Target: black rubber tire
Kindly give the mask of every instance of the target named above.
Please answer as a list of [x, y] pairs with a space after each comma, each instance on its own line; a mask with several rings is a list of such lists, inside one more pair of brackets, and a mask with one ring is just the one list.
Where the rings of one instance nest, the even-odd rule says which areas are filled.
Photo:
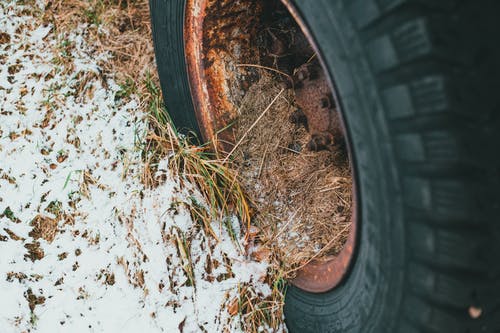
[[[500, 82], [498, 31], [497, 17], [500, 10], [499, 1], [421, 0], [292, 0], [319, 47], [320, 53], [335, 84], [351, 144], [358, 188], [359, 230], [355, 257], [347, 278], [333, 290], [320, 294], [307, 293], [292, 286], [288, 288], [285, 305], [286, 324], [291, 332], [500, 332], [500, 124], [498, 89]], [[182, 126], [196, 129], [184, 67], [181, 29], [183, 0], [150, 0], [158, 65], [167, 102], [174, 121]], [[478, 319], [468, 314], [471, 307], [482, 310]]]
[[154, 44], [157, 64], [163, 96], [170, 116], [178, 131], [185, 134], [193, 132], [200, 138], [200, 132], [194, 112], [193, 105], [187, 75], [184, 48], [183, 28], [185, 0], [149, 0]]

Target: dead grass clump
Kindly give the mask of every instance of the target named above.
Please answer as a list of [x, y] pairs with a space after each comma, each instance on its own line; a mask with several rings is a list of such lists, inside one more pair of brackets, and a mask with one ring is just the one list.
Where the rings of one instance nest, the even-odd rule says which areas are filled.
[[[259, 81], [250, 88], [241, 104], [237, 138], [245, 136], [234, 155], [234, 161], [240, 180], [256, 211], [255, 219], [263, 233], [263, 240], [277, 253], [287, 270], [299, 266], [313, 257], [338, 254], [347, 238], [351, 216], [351, 193], [352, 183], [349, 163], [346, 153], [341, 150], [313, 152], [307, 149], [306, 145], [310, 137], [305, 129], [290, 122], [289, 117], [295, 109], [293, 89], [287, 89], [273, 104], [267, 114], [257, 121], [261, 114], [270, 104], [280, 92], [280, 82], [265, 72]], [[247, 130], [254, 125], [252, 131]]]
[[10, 35], [4, 32], [0, 32], [0, 44], [7, 44], [9, 43], [11, 39]]
[[153, 129], [146, 138], [149, 159], [146, 163], [151, 167], [145, 170], [145, 176], [147, 184], [158, 185], [153, 176], [159, 160], [163, 157], [168, 157], [169, 167], [176, 175], [182, 175], [181, 183], [183, 179], [197, 186], [205, 200], [209, 204], [208, 209], [195, 201], [192, 202], [191, 209], [194, 221], [201, 220], [206, 232], [216, 237], [210, 226], [212, 219], [223, 221], [228, 215], [235, 214], [240, 218], [241, 223], [245, 225], [248, 231], [250, 227], [250, 210], [244, 193], [238, 181], [235, 173], [214, 153], [210, 149], [209, 145], [199, 146], [193, 145], [187, 137], [181, 136], [169, 122], [163, 124], [155, 118], [151, 118]]
[[282, 321], [281, 310], [283, 306], [283, 295], [281, 292], [284, 286], [277, 287], [273, 288], [271, 297], [263, 298], [250, 284], [243, 284], [239, 286], [238, 297], [230, 300], [227, 305], [228, 311], [233, 316], [238, 314], [243, 328], [245, 328], [245, 332], [261, 332], [263, 327], [272, 328], [274, 333], [281, 327]]
[[28, 253], [24, 255], [25, 258], [33, 261], [40, 260], [46, 255], [41, 247], [40, 242], [36, 241], [33, 242], [29, 243], [28, 243], [23, 246], [28, 250]]
[[[103, 71], [103, 75], [112, 74], [123, 89], [116, 98], [125, 98], [136, 92], [139, 96], [150, 97], [147, 87], [147, 77], [156, 76], [154, 65], [154, 53], [149, 16], [149, 8], [148, 1], [122, 0], [54, 0], [47, 3], [44, 15], [45, 22], [53, 24], [57, 32], [64, 33], [73, 30], [83, 23], [88, 24], [87, 35], [88, 42], [94, 47], [96, 52], [101, 53], [108, 52], [111, 56], [111, 60], [102, 61], [98, 64]], [[65, 44], [64, 39], [59, 47], [66, 55], [71, 45]], [[148, 98], [144, 98], [146, 105]]]
[[57, 234], [58, 230], [58, 224], [59, 220], [38, 214], [31, 222], [32, 227], [33, 225], [33, 229], [29, 232], [29, 236], [34, 238], [35, 240], [42, 238], [48, 242], [52, 242]]
[[7, 233], [10, 238], [11, 239], [15, 241], [22, 241], [26, 240], [24, 238], [19, 236], [13, 232], [13, 231], [7, 228], [3, 228], [3, 230]]
[[20, 272], [16, 272], [10, 271], [12, 272], [8, 272], [7, 275], [6, 280], [9, 282], [13, 282], [14, 280], [18, 280], [19, 284], [20, 283], [28, 278], [28, 276], [24, 273]]
[[45, 297], [43, 296], [36, 296], [33, 292], [31, 288], [26, 291], [25, 295], [24, 295], [29, 304], [29, 307], [32, 313], [33, 313], [36, 306], [39, 305], [44, 304], [45, 300]]

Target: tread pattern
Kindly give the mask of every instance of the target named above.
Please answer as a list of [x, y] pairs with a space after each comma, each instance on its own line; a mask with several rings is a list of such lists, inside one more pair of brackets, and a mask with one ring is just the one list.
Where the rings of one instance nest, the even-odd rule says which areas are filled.
[[398, 27], [395, 27], [391, 33], [383, 35], [370, 41], [367, 47], [369, 58], [374, 72], [378, 74], [385, 71], [401, 67], [404, 64], [423, 57], [428, 56], [433, 52], [433, 49], [427, 26], [426, 19], [419, 18], [405, 23]]
[[[366, 94], [363, 102], [353, 102], [351, 96], [343, 104], [345, 110], [355, 110], [364, 107], [373, 109], [369, 120], [375, 126], [386, 126], [387, 138], [380, 134], [380, 152], [389, 146], [395, 158], [385, 176], [396, 189], [400, 185], [400, 195], [394, 195], [388, 205], [401, 205], [403, 210], [405, 249], [403, 293], [401, 303], [394, 299], [390, 309], [382, 309], [385, 300], [372, 300], [376, 306], [352, 314], [349, 304], [336, 308], [334, 316], [347, 316], [338, 329], [317, 330], [328, 332], [360, 331], [387, 332], [500, 332], [500, 266], [497, 262], [500, 255], [500, 190], [500, 158], [494, 143], [500, 143], [500, 117], [498, 95], [492, 87], [499, 86], [500, 80], [487, 72], [499, 74], [500, 48], [489, 45], [496, 37], [493, 11], [500, 10], [500, 4], [491, 0], [480, 2], [469, 0], [344, 0], [328, 6], [332, 10], [348, 16], [354, 31], [350, 32], [345, 21], [339, 22], [350, 49], [349, 57], [356, 68], [353, 72], [361, 86], [373, 82], [377, 88], [377, 96]], [[353, 291], [350, 297], [360, 303], [371, 303], [366, 290], [374, 287], [368, 282], [391, 277], [373, 268], [371, 278], [365, 277], [365, 284], [358, 282], [360, 291]], [[354, 115], [348, 115], [347, 122], [351, 134], [361, 133], [362, 138], [370, 137]], [[368, 193], [376, 186], [384, 187], [383, 183], [371, 184], [361, 174], [359, 182]], [[366, 239], [376, 239], [381, 231], [371, 224], [365, 230]], [[375, 169], [377, 165], [366, 165], [364, 153], [358, 151], [359, 170]], [[468, 313], [469, 306], [481, 307], [483, 314], [474, 320]], [[363, 322], [372, 322], [363, 328], [350, 325], [353, 317]], [[364, 204], [363, 216], [376, 216], [369, 204]], [[328, 295], [315, 303], [313, 295], [307, 298], [310, 305], [327, 303]], [[378, 251], [384, 256], [385, 247], [377, 248], [368, 243], [366, 252]], [[360, 150], [366, 143], [354, 136], [352, 145]], [[307, 11], [306, 1], [297, 0], [298, 6]], [[369, 67], [369, 76], [364, 69], [363, 60]], [[292, 297], [301, 291], [292, 290]], [[393, 327], [389, 318], [396, 320]], [[361, 52], [355, 47], [360, 43]]]
[[451, 103], [446, 93], [446, 87], [445, 80], [442, 76], [430, 75], [405, 84], [401, 84], [389, 87], [382, 91], [383, 99], [389, 115], [390, 119], [402, 119], [418, 115], [437, 114], [435, 113], [448, 112], [451, 108]]
[[[464, 218], [473, 220], [488, 215], [477, 205], [480, 197], [483, 201], [485, 196], [477, 196], [477, 188], [481, 183], [475, 183], [470, 174], [457, 172], [461, 163], [473, 163], [485, 168], [487, 161], [473, 161], [470, 154], [463, 153], [464, 142], [469, 134], [465, 128], [458, 127], [453, 122], [455, 114], [471, 112], [452, 102], [453, 91], [446, 86], [457, 84], [449, 74], [449, 67], [439, 72], [429, 66], [428, 72], [432, 75], [386, 88], [382, 93], [388, 113], [388, 120], [409, 119], [413, 126], [404, 126], [402, 131], [397, 129], [398, 122], [393, 122], [394, 132], [398, 133], [395, 143], [396, 152], [408, 165], [415, 164], [417, 172], [423, 161], [441, 166], [441, 170], [433, 172], [429, 169], [417, 177], [402, 169], [403, 195], [406, 206], [426, 213], [420, 216], [420, 220], [407, 216], [410, 264], [406, 280], [412, 291], [403, 300], [406, 315], [418, 328], [412, 330], [424, 332], [468, 332], [500, 330], [486, 324], [487, 320], [474, 320], [467, 315], [468, 306], [486, 304], [491, 296], [480, 293], [480, 289], [494, 292], [497, 282], [483, 278], [495, 269], [492, 253], [498, 253], [491, 245], [496, 240], [487, 234], [494, 226], [473, 230], [461, 230], [461, 223], [453, 223]], [[433, 57], [440, 62], [448, 56], [451, 64], [455, 58], [442, 50], [443, 46], [432, 42], [430, 21], [424, 18], [418, 18], [402, 25], [393, 32], [376, 39], [367, 47], [374, 71], [378, 74]], [[451, 124], [447, 130], [442, 129], [440, 122], [431, 121], [427, 123], [436, 126], [422, 126], [420, 130], [416, 118], [434, 117], [442, 114]], [[427, 221], [430, 214], [448, 222], [447, 228], [420, 221]], [[443, 169], [448, 172], [448, 179], [441, 179]], [[481, 136], [479, 126], [475, 135]], [[483, 225], [491, 222], [482, 220]]]

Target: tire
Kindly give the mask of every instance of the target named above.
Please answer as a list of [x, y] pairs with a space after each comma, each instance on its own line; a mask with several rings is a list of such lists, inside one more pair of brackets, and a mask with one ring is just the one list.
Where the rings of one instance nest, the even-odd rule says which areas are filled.
[[[497, 13], [500, 9], [498, 1], [366, 0], [297, 0], [292, 2], [314, 39], [335, 86], [353, 154], [359, 198], [357, 251], [347, 278], [333, 290], [319, 294], [309, 293], [292, 286], [286, 291], [285, 318], [290, 332], [500, 332], [500, 152], [500, 104], [497, 91], [500, 81]], [[197, 130], [185, 69], [182, 42], [182, 17], [184, 1], [150, 0], [158, 67], [167, 105], [177, 126]], [[472, 309], [480, 310], [480, 315], [469, 315]]]

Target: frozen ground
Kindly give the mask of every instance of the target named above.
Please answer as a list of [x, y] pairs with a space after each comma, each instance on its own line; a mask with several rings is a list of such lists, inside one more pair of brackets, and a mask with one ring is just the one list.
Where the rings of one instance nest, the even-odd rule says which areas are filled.
[[[266, 274], [266, 264], [247, 260], [217, 221], [212, 222], [220, 241], [205, 235], [201, 227], [192, 221], [186, 203], [193, 197], [200, 199], [193, 187], [181, 186], [177, 178], [167, 169], [165, 160], [156, 176], [165, 179], [157, 189], [146, 190], [141, 182], [141, 144], [147, 129], [146, 117], [138, 111], [138, 99], [133, 97], [125, 102], [116, 97], [121, 88], [109, 77], [104, 77], [96, 64], [107, 59], [107, 54], [99, 54], [86, 43], [86, 25], [67, 35], [57, 35], [51, 25], [45, 26], [29, 14], [29, 10], [13, 1], [1, 0], [0, 6], [0, 332], [232, 332], [240, 330], [239, 315], [230, 315], [228, 309], [238, 294], [238, 286], [244, 283], [251, 286], [256, 293], [264, 296], [271, 292], [269, 286], [258, 281]], [[234, 227], [238, 230], [238, 221], [233, 220]]]

